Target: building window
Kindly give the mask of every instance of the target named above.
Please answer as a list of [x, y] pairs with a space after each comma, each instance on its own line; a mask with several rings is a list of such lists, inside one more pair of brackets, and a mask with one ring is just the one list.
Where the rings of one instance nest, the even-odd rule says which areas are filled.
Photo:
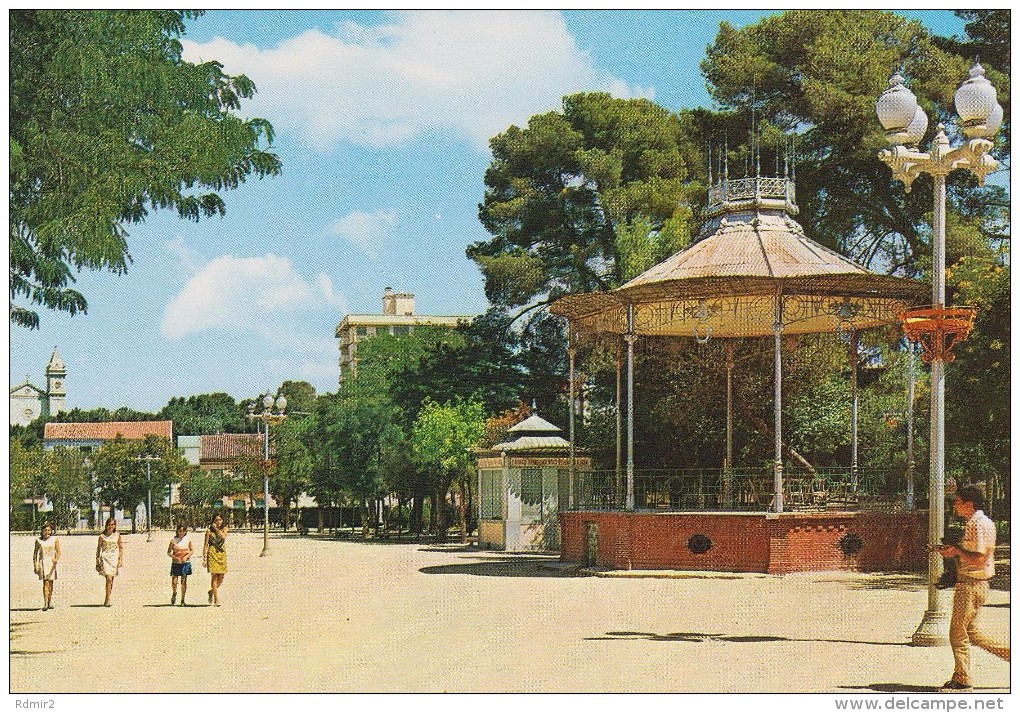
[[409, 333], [409, 326], [392, 326], [392, 334], [395, 336], [403, 336]]
[[355, 332], [358, 337], [362, 337], [367, 336], [367, 326], [358, 326], [355, 328]]
[[543, 516], [543, 493], [542, 472], [541, 468], [522, 468], [521, 473], [521, 513], [522, 519], [530, 519], [541, 520]]
[[503, 520], [504, 498], [502, 471], [498, 469], [484, 469], [480, 471], [481, 483], [481, 498], [482, 518], [488, 520]]

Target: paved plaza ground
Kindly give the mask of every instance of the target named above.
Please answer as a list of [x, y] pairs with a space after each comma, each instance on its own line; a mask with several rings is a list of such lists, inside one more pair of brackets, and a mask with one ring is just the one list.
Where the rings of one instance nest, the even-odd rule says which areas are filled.
[[[915, 576], [821, 573], [780, 576], [692, 573], [676, 578], [576, 576], [543, 568], [556, 557], [486, 553], [454, 545], [378, 544], [291, 537], [271, 538], [271, 557], [259, 558], [261, 536], [234, 531], [228, 539], [229, 564], [219, 609], [205, 604], [209, 576], [203, 571], [191, 578], [187, 608], [170, 607], [168, 532], [159, 532], [146, 544], [145, 534], [125, 535], [125, 562], [110, 609], [102, 607], [103, 579], [94, 572], [95, 536], [60, 536], [63, 551], [52, 611], [41, 612], [41, 587], [31, 568], [32, 537], [10, 537], [11, 692], [402, 692], [461, 691], [854, 692], [927, 691], [947, 678], [953, 665], [949, 648], [915, 648], [906, 644], [927, 603], [922, 581]], [[980, 693], [1009, 690], [1009, 665], [980, 650], [972, 654], [975, 682]], [[1010, 594], [996, 589], [982, 614], [984, 627], [1004, 639], [1008, 635]]]

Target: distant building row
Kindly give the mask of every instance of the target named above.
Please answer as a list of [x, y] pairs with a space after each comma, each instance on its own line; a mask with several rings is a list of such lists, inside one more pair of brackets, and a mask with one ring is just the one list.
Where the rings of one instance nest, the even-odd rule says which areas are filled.
[[[126, 440], [141, 440], [149, 436], [173, 439], [173, 421], [155, 421], [84, 423], [47, 423], [44, 427], [43, 447], [48, 450], [58, 447], [74, 448], [89, 452], [99, 449], [106, 442], [120, 437]], [[221, 471], [229, 473], [241, 458], [264, 458], [264, 434], [216, 434], [192, 436], [177, 436], [177, 447], [187, 462], [206, 471]], [[228, 508], [241, 508], [262, 503], [250, 503], [248, 494], [240, 494], [223, 498], [221, 505]], [[173, 484], [169, 502], [164, 498], [163, 505], [180, 504], [179, 484]], [[315, 501], [303, 495], [298, 502], [298, 507], [315, 507]], [[275, 507], [274, 501], [270, 497], [270, 506]]]

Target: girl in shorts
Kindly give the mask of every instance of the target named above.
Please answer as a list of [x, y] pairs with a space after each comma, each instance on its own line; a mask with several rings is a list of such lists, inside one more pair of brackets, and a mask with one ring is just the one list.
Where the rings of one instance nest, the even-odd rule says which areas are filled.
[[171, 568], [171, 573], [172, 594], [170, 602], [172, 607], [177, 601], [178, 580], [180, 580], [181, 590], [180, 606], [185, 606], [185, 599], [187, 588], [187, 577], [192, 573], [192, 569], [190, 560], [193, 553], [193, 546], [187, 526], [179, 523], [176, 530], [176, 536], [171, 539], [167, 552], [172, 561]]

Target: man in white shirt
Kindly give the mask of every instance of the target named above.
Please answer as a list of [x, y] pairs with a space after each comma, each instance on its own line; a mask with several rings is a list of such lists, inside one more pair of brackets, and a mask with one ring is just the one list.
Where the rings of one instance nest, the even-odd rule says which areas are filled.
[[974, 485], [961, 487], [953, 503], [956, 515], [967, 520], [959, 545], [939, 545], [939, 551], [944, 558], [958, 558], [958, 571], [949, 636], [954, 656], [955, 666], [953, 676], [939, 689], [945, 692], [958, 692], [972, 690], [970, 674], [970, 647], [971, 643], [1005, 660], [1010, 661], [1010, 646], [991, 639], [977, 628], [976, 619], [987, 598], [990, 580], [994, 575], [994, 555], [996, 535], [994, 523], [983, 513], [984, 497], [981, 490]]

